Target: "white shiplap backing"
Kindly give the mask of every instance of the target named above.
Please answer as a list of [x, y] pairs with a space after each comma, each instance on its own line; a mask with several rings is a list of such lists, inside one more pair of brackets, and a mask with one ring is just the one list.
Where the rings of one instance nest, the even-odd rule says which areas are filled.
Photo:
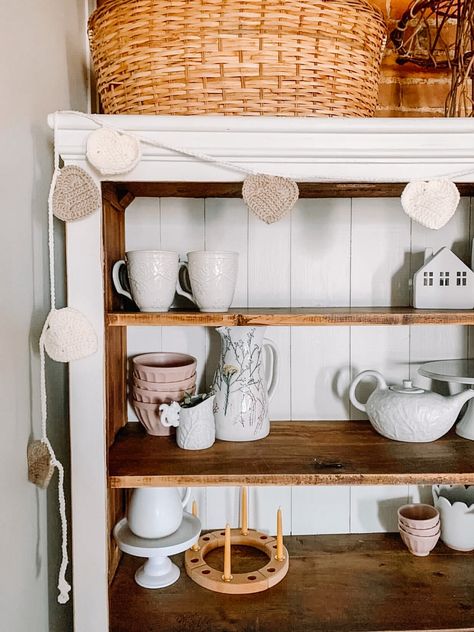
[[[424, 248], [448, 246], [468, 262], [470, 252], [471, 219], [470, 200], [464, 199], [452, 220], [441, 231], [431, 231], [411, 222], [401, 209], [399, 199], [330, 199], [300, 200], [289, 216], [269, 227], [249, 213], [241, 199], [143, 199], [136, 199], [126, 212], [126, 249], [174, 249], [184, 256], [189, 250], [208, 249], [239, 251], [239, 273], [233, 306], [393, 306], [410, 304], [409, 278], [421, 263]], [[379, 369], [391, 381], [399, 381], [410, 375], [420, 386], [431, 387], [430, 381], [416, 375], [419, 363], [442, 358], [466, 357], [470, 348], [468, 327], [278, 327], [268, 328], [266, 335], [277, 343], [280, 351], [280, 385], [270, 405], [271, 419], [336, 419], [364, 418], [348, 401], [348, 389], [352, 376], [364, 369]], [[396, 508], [410, 499], [429, 497], [430, 489], [405, 486], [350, 487], [263, 487], [249, 489], [249, 516], [251, 526], [274, 532], [276, 508], [283, 507], [285, 533], [303, 534], [390, 531], [396, 529]], [[219, 340], [215, 331], [197, 327], [130, 327], [128, 331], [128, 354], [165, 349], [186, 352], [198, 357], [198, 385], [203, 389], [211, 382], [219, 348]], [[218, 528], [227, 522], [236, 526], [239, 518], [238, 488], [197, 488], [193, 490], [205, 528]], [[130, 409], [130, 419], [136, 419]]]

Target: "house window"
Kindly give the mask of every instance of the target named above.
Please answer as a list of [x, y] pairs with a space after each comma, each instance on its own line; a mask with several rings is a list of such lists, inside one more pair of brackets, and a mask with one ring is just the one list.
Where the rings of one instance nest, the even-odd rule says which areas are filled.
[[459, 286], [466, 286], [467, 284], [467, 272], [465, 271], [459, 271], [457, 272], [456, 285]]
[[449, 286], [449, 277], [450, 273], [448, 272], [440, 272], [440, 276], [439, 285], [442, 286]]
[[433, 286], [433, 272], [424, 272], [424, 286]]

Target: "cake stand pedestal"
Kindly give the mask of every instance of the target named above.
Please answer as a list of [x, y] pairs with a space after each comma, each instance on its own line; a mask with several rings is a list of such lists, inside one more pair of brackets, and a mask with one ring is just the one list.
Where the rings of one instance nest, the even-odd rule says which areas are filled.
[[[431, 379], [451, 383], [457, 383], [467, 385], [472, 389], [474, 388], [474, 360], [442, 360], [422, 364], [418, 370], [420, 374]], [[456, 429], [456, 434], [467, 439], [474, 440], [474, 398], [468, 401], [467, 408], [463, 416], [457, 424]]]
[[121, 551], [134, 556], [148, 558], [146, 562], [135, 572], [135, 582], [142, 587], [152, 589], [163, 588], [176, 582], [180, 575], [180, 570], [168, 557], [185, 551], [198, 541], [201, 529], [201, 524], [198, 518], [184, 511], [182, 524], [177, 531], [166, 537], [155, 539], [141, 538], [132, 533], [125, 518], [119, 521], [114, 529], [114, 537]]

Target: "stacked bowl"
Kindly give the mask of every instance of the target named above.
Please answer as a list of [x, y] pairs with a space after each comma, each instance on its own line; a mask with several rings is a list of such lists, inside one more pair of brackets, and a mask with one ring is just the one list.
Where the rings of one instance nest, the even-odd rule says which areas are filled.
[[412, 554], [416, 556], [427, 556], [435, 546], [440, 536], [440, 518], [438, 510], [434, 507], [426, 504], [419, 503], [401, 506], [398, 511], [398, 524], [400, 535], [404, 543]]
[[141, 354], [132, 359], [132, 374], [130, 387], [131, 403], [137, 416], [149, 435], [165, 436], [170, 434], [171, 429], [161, 424], [159, 408], [161, 404], [182, 400], [186, 394], [194, 394], [196, 386], [196, 370], [197, 360], [192, 356], [186, 354], [167, 352]]

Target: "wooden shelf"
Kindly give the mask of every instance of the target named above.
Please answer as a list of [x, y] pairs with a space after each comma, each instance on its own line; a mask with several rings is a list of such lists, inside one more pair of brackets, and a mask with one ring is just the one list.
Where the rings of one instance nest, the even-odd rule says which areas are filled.
[[[202, 181], [190, 182], [179, 181], [153, 182], [104, 182], [102, 186], [104, 191], [114, 186], [123, 206], [127, 206], [135, 197], [159, 197], [220, 198], [242, 198], [242, 182], [207, 182]], [[360, 183], [318, 182], [298, 182], [300, 198], [320, 198], [399, 197], [407, 183]], [[456, 183], [461, 195], [466, 196], [474, 195], [474, 187], [472, 183]]]
[[224, 313], [207, 313], [196, 311], [171, 311], [163, 313], [128, 312], [108, 312], [106, 319], [108, 326], [171, 326], [207, 326], [211, 327], [245, 325], [290, 326], [316, 326], [410, 325], [448, 324], [453, 325], [474, 325], [474, 310], [422, 310], [406, 307], [313, 308], [236, 308]]
[[177, 447], [173, 437], [154, 437], [147, 435], [139, 423], [130, 423], [120, 431], [109, 452], [109, 485], [113, 487], [235, 485], [286, 485], [341, 484], [474, 483], [474, 442], [458, 437], [453, 431], [438, 441], [426, 444], [404, 443], [389, 440], [376, 433], [368, 421], [273, 421], [270, 435], [264, 440], [240, 443], [217, 441], [212, 448], [204, 451], [184, 451]]
[[[428, 558], [413, 557], [406, 549], [397, 534], [360, 534], [354, 535], [302, 536], [284, 538], [290, 557], [289, 573], [282, 582], [268, 591], [252, 595], [231, 595], [219, 594], [203, 589], [188, 578], [182, 566], [183, 555], [174, 556], [174, 561], [183, 569], [177, 584], [161, 590], [144, 590], [134, 583], [134, 572], [144, 561], [124, 555], [111, 586], [110, 632], [130, 632], [148, 630], [207, 632], [367, 632], [473, 630], [474, 596], [472, 585], [473, 554], [456, 552], [439, 543]], [[253, 561], [250, 555], [240, 561], [248, 572], [263, 564], [260, 559]], [[236, 563], [240, 560], [235, 555], [232, 562]], [[220, 568], [220, 559], [216, 560], [216, 567]]]

